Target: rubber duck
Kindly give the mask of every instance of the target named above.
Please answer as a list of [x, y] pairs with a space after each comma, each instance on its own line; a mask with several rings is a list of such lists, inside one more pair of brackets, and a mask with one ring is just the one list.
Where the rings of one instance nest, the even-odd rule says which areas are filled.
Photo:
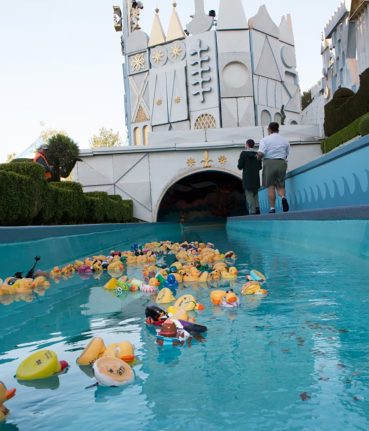
[[159, 293], [156, 299], [156, 302], [160, 304], [165, 304], [173, 302], [176, 300], [171, 290], [167, 288], [163, 288]]
[[46, 288], [50, 287], [50, 283], [48, 279], [44, 276], [37, 276], [33, 281], [32, 285], [33, 289], [40, 288]]
[[168, 307], [168, 308], [167, 312], [171, 318], [181, 321], [194, 322], [195, 322], [196, 319], [192, 317], [190, 317], [187, 311], [183, 308], [180, 308], [173, 306]]
[[41, 350], [32, 354], [24, 360], [21, 363], [18, 367], [16, 373], [16, 377], [18, 380], [22, 380], [26, 381], [42, 379], [50, 377], [55, 374], [59, 373], [66, 369], [70, 365], [65, 361], [59, 361], [56, 353], [50, 350]]
[[127, 265], [132, 266], [136, 265], [137, 263], [137, 257], [134, 255], [131, 255], [127, 256]]
[[234, 292], [232, 289], [227, 291], [226, 290], [226, 295], [224, 296], [220, 305], [222, 306], [220, 307], [231, 308], [235, 308], [240, 306], [240, 302], [238, 297]]
[[149, 325], [161, 326], [164, 322], [164, 321], [168, 319], [168, 314], [164, 310], [159, 307], [152, 305], [151, 306], [147, 306], [145, 310], [146, 322]]
[[175, 274], [169, 274], [167, 277], [167, 278], [164, 283], [164, 287], [168, 288], [175, 294], [178, 287], [178, 282], [176, 278]]
[[125, 268], [123, 263], [119, 260], [114, 260], [108, 265], [107, 270], [109, 275], [114, 278], [118, 278], [122, 276], [123, 273]]
[[80, 267], [85, 264], [84, 263], [84, 262], [80, 260], [76, 260], [73, 265], [76, 271], [77, 270], [78, 272], [79, 267]]
[[250, 270], [250, 276], [249, 274], [246, 278], [250, 281], [256, 281], [262, 283], [263, 283], [267, 280], [266, 279], [265, 275], [260, 272], [256, 270], [252, 270], [251, 272]]
[[235, 267], [231, 267], [227, 270], [225, 270], [221, 272], [222, 279], [233, 280], [237, 279], [238, 275], [238, 271]]
[[218, 306], [222, 304], [223, 299], [226, 295], [226, 291], [222, 290], [213, 290], [210, 295], [210, 299], [213, 304]]
[[0, 288], [1, 294], [6, 295], [28, 294], [33, 292], [34, 286], [33, 287], [34, 280], [30, 278], [24, 278], [20, 279], [13, 277], [7, 277]]
[[199, 278], [199, 282], [201, 283], [205, 283], [209, 281], [210, 277], [210, 275], [208, 271], [204, 271]]
[[246, 283], [241, 289], [241, 294], [246, 296], [251, 295], [265, 295], [268, 293], [267, 290], [263, 289], [262, 288], [259, 282], [253, 281]]
[[118, 287], [118, 280], [116, 278], [112, 278], [104, 285], [104, 289], [108, 290], [113, 291]]
[[60, 268], [57, 266], [56, 266], [51, 270], [50, 275], [53, 279], [59, 279], [63, 276], [62, 275]]
[[118, 358], [128, 363], [133, 362], [135, 359], [134, 348], [133, 344], [127, 341], [122, 341], [124, 342], [110, 344], [106, 349], [102, 355], [103, 357], [106, 356], [113, 356]]
[[137, 279], [131, 279], [129, 282], [129, 290], [132, 292], [136, 292], [140, 291], [141, 287], [143, 283], [143, 282]]
[[188, 272], [184, 274], [183, 279], [184, 282], [198, 282], [201, 274], [199, 270], [197, 268], [193, 267], [191, 267], [188, 271]]
[[219, 262], [215, 264], [214, 264], [212, 268], [213, 270], [218, 272], [221, 273], [222, 273], [222, 272], [227, 270], [227, 265], [223, 262]]
[[98, 359], [94, 362], [93, 367], [94, 375], [99, 385], [103, 386], [114, 387], [125, 385], [134, 382], [134, 374], [132, 369], [127, 363], [120, 359], [116, 357], [112, 356], [106, 356]]
[[71, 264], [67, 264], [69, 265], [65, 265], [61, 270], [61, 273], [63, 277], [70, 277], [74, 274], [75, 270], [73, 265]]
[[15, 396], [16, 390], [15, 388], [8, 390], [3, 382], [0, 382], [0, 422], [4, 421], [9, 413], [9, 410], [4, 405], [4, 401], [5, 403], [8, 399], [9, 400]]
[[77, 359], [77, 363], [82, 366], [92, 365], [105, 351], [106, 347], [102, 338], [98, 337], [93, 337], [84, 349], [80, 356]]
[[205, 308], [203, 304], [198, 303], [194, 297], [195, 296], [189, 295], [191, 294], [186, 294], [177, 299], [177, 300], [174, 305], [175, 308], [179, 309], [183, 308], [186, 312], [197, 310], [204, 310]]

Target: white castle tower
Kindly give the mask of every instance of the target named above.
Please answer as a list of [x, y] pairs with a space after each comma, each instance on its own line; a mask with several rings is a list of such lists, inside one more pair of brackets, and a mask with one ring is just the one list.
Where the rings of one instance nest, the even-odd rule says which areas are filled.
[[296, 66], [296, 59], [291, 16], [283, 17], [279, 26], [273, 22], [265, 6], [261, 6], [257, 14], [247, 21], [241, 0], [220, 0], [218, 21], [204, 11], [204, 0], [195, 0], [195, 13], [184, 31], [174, 3], [167, 34], [163, 29], [158, 8], [155, 12], [150, 36], [141, 30], [139, 23], [140, 10], [143, 6], [142, 2], [124, 0], [122, 19], [119, 7], [115, 9], [117, 31], [123, 28], [122, 41], [123, 53], [125, 57], [124, 68], [126, 119], [131, 145], [146, 145], [156, 141], [155, 134], [166, 132], [183, 132], [195, 134], [197, 130], [265, 126], [271, 121], [283, 122], [287, 125], [299, 124], [301, 114], [299, 81]]

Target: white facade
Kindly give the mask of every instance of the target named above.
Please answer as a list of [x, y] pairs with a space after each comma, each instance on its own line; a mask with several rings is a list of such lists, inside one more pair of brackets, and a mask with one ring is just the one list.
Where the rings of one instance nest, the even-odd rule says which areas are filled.
[[301, 124], [314, 124], [318, 126], [320, 136], [324, 136], [324, 108], [325, 104], [324, 91], [324, 81], [322, 78], [310, 91], [312, 100], [310, 104], [302, 111], [301, 118]]
[[[78, 162], [73, 173], [74, 179], [82, 184], [85, 191], [101, 191], [120, 195], [125, 199], [131, 199], [134, 204], [134, 216], [139, 219], [150, 222], [157, 221], [160, 205], [169, 188], [181, 179], [199, 172], [212, 171], [228, 173], [241, 179], [241, 173], [237, 168], [237, 164], [240, 153], [244, 148], [246, 138], [252, 138], [257, 142], [266, 135], [267, 131], [265, 127], [222, 129], [214, 130], [199, 130], [194, 134], [173, 131], [171, 135], [166, 132], [156, 133], [157, 141], [147, 147], [131, 146], [111, 149], [81, 150], [81, 156], [82, 162]], [[299, 167], [321, 156], [320, 142], [317, 138], [319, 132], [316, 126], [282, 126], [281, 132], [291, 143], [291, 151], [289, 159], [289, 170]]]
[[192, 133], [197, 130], [242, 127], [263, 126], [272, 121], [281, 122], [285, 115], [285, 124], [294, 125], [299, 124], [301, 111], [299, 81], [291, 16], [283, 16], [279, 26], [273, 22], [265, 6], [261, 7], [256, 15], [247, 20], [241, 0], [221, 0], [217, 22], [204, 12], [204, 0], [195, 0], [195, 12], [191, 22], [187, 24], [187, 36], [184, 31], [174, 2], [168, 32], [163, 31], [158, 8], [155, 13], [150, 37], [139, 28], [140, 9], [129, 0], [124, 0], [123, 16], [125, 21], [123, 36], [126, 118], [131, 145], [150, 145], [155, 139], [155, 133], [182, 131]]
[[357, 1], [353, 0], [351, 10], [351, 22], [355, 22], [356, 38], [357, 49], [358, 57], [358, 70], [359, 74], [360, 74], [369, 68], [369, 0], [361, 0]]

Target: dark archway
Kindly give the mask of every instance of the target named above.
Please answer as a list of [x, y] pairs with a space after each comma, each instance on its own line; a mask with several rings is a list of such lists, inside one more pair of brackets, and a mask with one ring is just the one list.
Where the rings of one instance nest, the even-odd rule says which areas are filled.
[[162, 200], [159, 207], [157, 221], [172, 221], [191, 222], [209, 220], [220, 220], [232, 216], [238, 216], [247, 214], [245, 198], [242, 186], [242, 180], [233, 175], [221, 171], [207, 171], [196, 173], [181, 179], [169, 188]]

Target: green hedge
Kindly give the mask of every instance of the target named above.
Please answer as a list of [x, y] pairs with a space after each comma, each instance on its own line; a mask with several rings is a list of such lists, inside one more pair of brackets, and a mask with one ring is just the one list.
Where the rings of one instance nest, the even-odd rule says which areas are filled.
[[47, 183], [44, 178], [44, 171], [39, 165], [26, 162], [0, 164], [0, 225], [58, 224], [101, 223], [119, 223], [131, 221], [133, 216], [132, 202], [122, 200], [120, 196], [110, 196], [106, 193], [100, 192], [83, 193], [82, 187], [79, 183], [69, 182], [61, 182]]
[[326, 153], [345, 143], [358, 136], [361, 135], [360, 128], [361, 121], [369, 114], [367, 114], [352, 122], [351, 124], [323, 141], [322, 144], [322, 153]]
[[369, 135], [369, 114], [366, 114], [361, 118], [359, 126], [359, 130], [362, 137], [363, 136]]
[[29, 177], [5, 170], [0, 170], [0, 225], [29, 225], [37, 215], [39, 209], [37, 203], [37, 190], [33, 187], [32, 183], [29, 179]]
[[325, 120], [324, 127], [326, 136], [331, 136], [352, 123], [353, 122], [360, 117], [369, 112], [369, 68], [360, 75], [360, 87], [357, 93], [355, 95], [351, 90], [344, 88], [338, 89], [334, 95], [333, 99], [325, 107]]

